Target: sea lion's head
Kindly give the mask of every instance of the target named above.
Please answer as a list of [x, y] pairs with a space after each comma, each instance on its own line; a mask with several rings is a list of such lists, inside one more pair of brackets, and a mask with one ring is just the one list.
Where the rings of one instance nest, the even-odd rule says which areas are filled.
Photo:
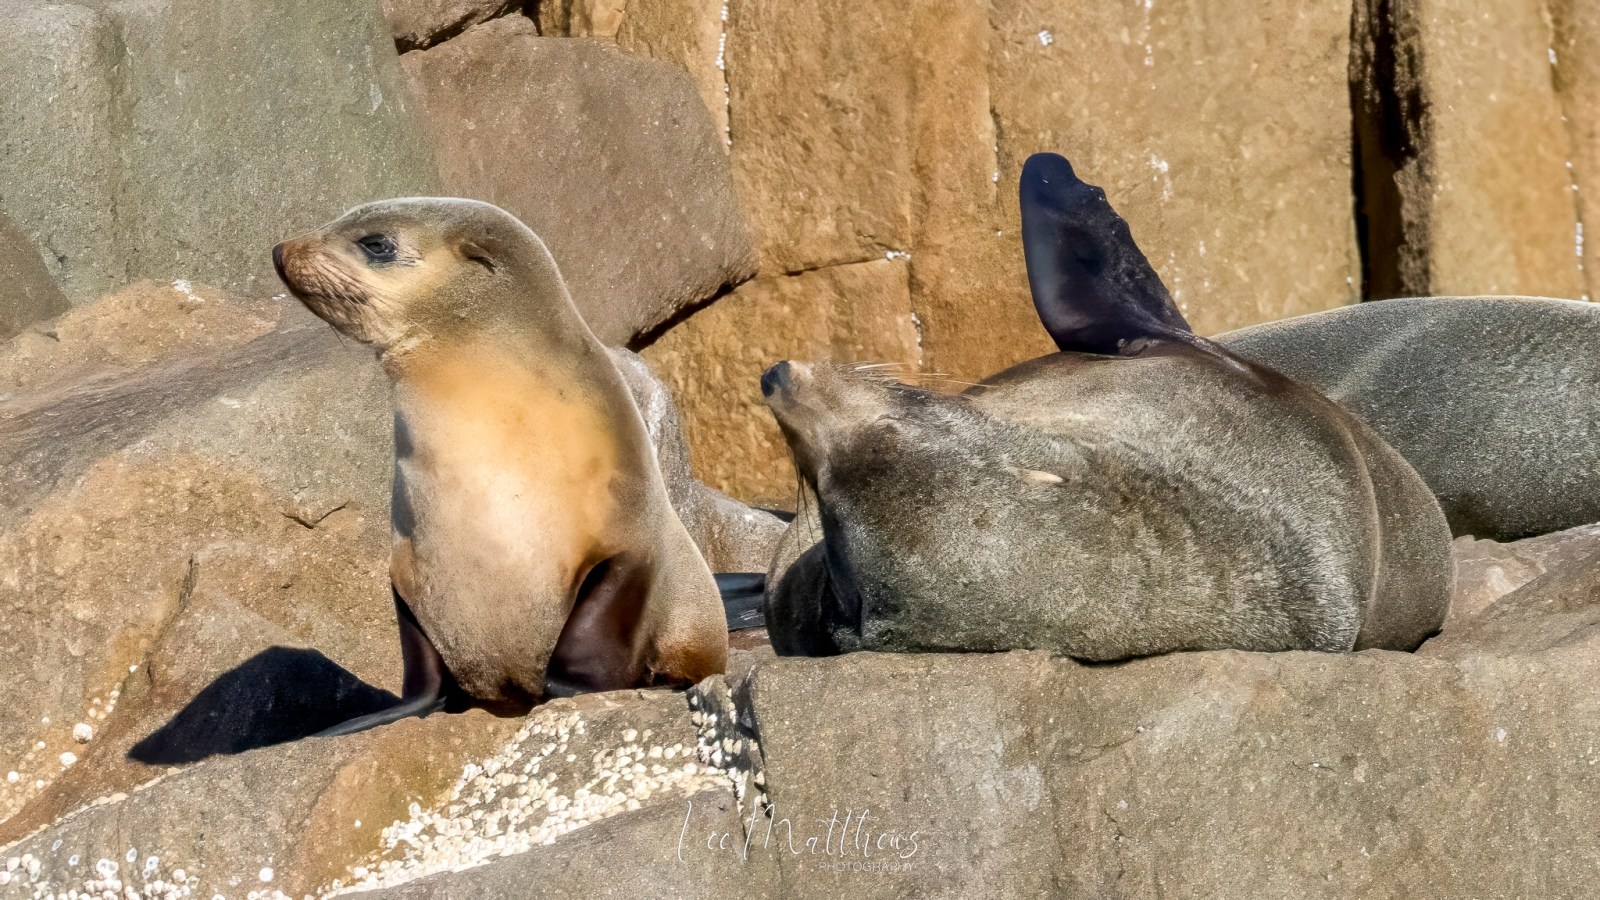
[[[407, 198], [368, 203], [313, 231], [280, 243], [273, 250], [274, 267], [285, 284], [311, 311], [343, 333], [384, 353], [432, 338], [460, 337], [477, 331], [518, 326], [550, 313], [563, 322], [576, 315], [551, 256], [538, 236], [514, 216], [489, 203], [451, 198]], [[494, 301], [510, 294], [519, 297], [515, 304]]]
[[860, 459], [891, 452], [908, 440], [907, 432], [938, 424], [949, 417], [951, 404], [960, 403], [959, 398], [906, 384], [881, 368], [821, 362], [783, 361], [769, 368], [760, 379], [762, 393], [793, 453], [797, 470], [808, 483], [817, 488], [834, 474], [834, 462], [842, 458]]

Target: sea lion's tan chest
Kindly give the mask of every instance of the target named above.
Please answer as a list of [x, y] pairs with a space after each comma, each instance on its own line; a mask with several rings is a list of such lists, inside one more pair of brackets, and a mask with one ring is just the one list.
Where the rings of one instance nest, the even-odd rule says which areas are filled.
[[412, 362], [396, 384], [397, 417], [408, 438], [396, 445], [396, 503], [406, 503], [412, 523], [408, 533], [397, 525], [392, 570], [401, 593], [454, 594], [469, 590], [481, 592], [497, 579], [512, 579], [513, 585], [493, 584], [490, 594], [522, 584], [566, 585], [575, 582], [593, 561], [605, 555], [615, 513], [620, 451], [604, 410], [581, 381], [555, 369], [534, 369], [493, 350], [482, 349]]

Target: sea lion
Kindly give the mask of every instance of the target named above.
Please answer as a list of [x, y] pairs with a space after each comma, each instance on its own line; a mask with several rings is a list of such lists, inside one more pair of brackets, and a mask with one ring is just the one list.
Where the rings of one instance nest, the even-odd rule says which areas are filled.
[[1179, 650], [1412, 650], [1441, 624], [1451, 593], [1450, 534], [1436, 501], [1410, 466], [1367, 427], [1317, 392], [1213, 344], [1139, 305], [1101, 296], [1071, 311], [1075, 328], [1088, 344], [1117, 352], [1061, 352], [1013, 367], [958, 395], [902, 384], [870, 369], [785, 361], [768, 370], [760, 384], [816, 502], [823, 538], [772, 581], [765, 614], [773, 645], [780, 653], [818, 655], [858, 650], [951, 651], [1049, 650], [1099, 662]]
[[281, 279], [308, 308], [344, 334], [371, 345], [394, 385], [396, 462], [393, 486], [391, 577], [404, 657], [404, 686], [400, 704], [325, 732], [346, 733], [433, 710], [479, 706], [501, 714], [519, 714], [546, 696], [658, 683], [689, 684], [726, 667], [726, 624], [712, 574], [671, 506], [639, 412], [616, 366], [575, 309], [553, 260], [541, 240], [519, 220], [491, 204], [457, 199], [413, 198], [361, 205], [320, 229], [277, 245], [272, 254]]
[[[1600, 313], [1596, 305], [1550, 298], [1411, 298], [1372, 302], [1278, 321], [1219, 335], [1214, 341], [1316, 389], [1354, 413], [1404, 456], [1437, 496], [1454, 533], [1508, 541], [1600, 521]], [[1056, 154], [1036, 154], [1024, 164], [1020, 192], [1025, 254], [1034, 304], [1048, 333], [1062, 350], [1106, 348], [1072, 319], [1075, 311], [1095, 305], [1125, 303], [1152, 324], [1180, 324], [1184, 321], [1167, 290], [1100, 189], [1079, 180], [1066, 160]]]
[[1505, 542], [1600, 522], [1600, 305], [1544, 298], [1478, 297], [1432, 297], [1375, 301], [1233, 331], [1215, 338], [1236, 352], [1315, 387], [1369, 424], [1407, 459], [1437, 495], [1454, 533]]

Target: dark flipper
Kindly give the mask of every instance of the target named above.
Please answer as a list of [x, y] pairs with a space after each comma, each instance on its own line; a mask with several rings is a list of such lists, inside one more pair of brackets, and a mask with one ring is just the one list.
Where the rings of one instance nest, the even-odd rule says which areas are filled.
[[765, 623], [764, 598], [766, 583], [766, 573], [716, 573], [714, 577], [722, 599], [730, 631], [735, 631], [763, 627]]
[[649, 591], [651, 570], [621, 555], [596, 563], [580, 584], [571, 610], [548, 663], [545, 676], [545, 696], [566, 697], [589, 692], [621, 689], [644, 683], [646, 672], [636, 647], [636, 637]]
[[444, 708], [454, 689], [454, 681], [441, 656], [420, 626], [403, 598], [392, 588], [399, 628], [403, 659], [403, 677], [402, 696], [399, 703], [376, 712], [349, 720], [319, 732], [316, 736], [327, 737], [351, 734], [413, 716], [422, 717]]
[[1160, 279], [1134, 241], [1126, 223], [1107, 202], [1104, 191], [1079, 179], [1066, 159], [1050, 152], [1032, 155], [1023, 166], [1019, 190], [1025, 260], [1034, 304], [1043, 324], [1060, 350], [1119, 355], [1140, 339], [1180, 339], [1191, 331]]

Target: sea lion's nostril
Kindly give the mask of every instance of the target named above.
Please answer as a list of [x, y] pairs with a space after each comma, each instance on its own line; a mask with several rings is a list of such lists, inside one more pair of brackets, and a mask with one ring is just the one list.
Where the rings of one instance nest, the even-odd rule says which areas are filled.
[[787, 386], [790, 373], [790, 364], [786, 361], [775, 364], [765, 371], [760, 380], [760, 384], [763, 396], [770, 397], [779, 389]]
[[284, 243], [280, 243], [273, 248], [272, 253], [273, 262], [277, 273], [280, 279], [288, 282], [285, 276], [284, 261]]

